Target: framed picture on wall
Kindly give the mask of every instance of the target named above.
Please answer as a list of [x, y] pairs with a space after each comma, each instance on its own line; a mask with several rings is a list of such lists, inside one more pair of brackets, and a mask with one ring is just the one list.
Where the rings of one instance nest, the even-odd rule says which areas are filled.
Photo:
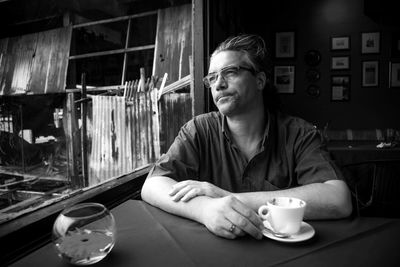
[[341, 36], [339, 37], [331, 37], [331, 50], [335, 51], [336, 50], [349, 50], [350, 48], [350, 37], [348, 36]]
[[276, 58], [294, 58], [295, 56], [295, 32], [291, 31], [287, 31], [289, 32], [277, 32], [275, 36], [275, 54]]
[[380, 53], [380, 32], [369, 32], [367, 33], [362, 33], [361, 40], [361, 50], [362, 54]]
[[400, 62], [390, 62], [389, 65], [389, 84], [391, 88], [400, 88]]
[[279, 93], [285, 93], [287, 94], [294, 93], [295, 73], [295, 66], [291, 65], [287, 66], [275, 66], [274, 69], [274, 85], [276, 86], [278, 94]]
[[336, 75], [331, 77], [331, 101], [349, 101], [350, 99], [350, 76], [348, 75]]
[[379, 65], [378, 61], [363, 61], [362, 64], [362, 86], [365, 87], [376, 87], [378, 86], [379, 72]]
[[332, 57], [331, 60], [331, 69], [334, 70], [346, 70], [350, 68], [350, 57], [348, 56], [341, 56], [339, 57]]

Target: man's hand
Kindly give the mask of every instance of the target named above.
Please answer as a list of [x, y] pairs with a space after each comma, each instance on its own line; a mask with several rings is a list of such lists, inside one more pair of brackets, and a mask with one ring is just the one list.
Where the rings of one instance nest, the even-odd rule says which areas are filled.
[[237, 237], [245, 235], [246, 233], [257, 239], [262, 239], [262, 234], [261, 230], [264, 227], [262, 221], [255, 212], [233, 196], [227, 196], [220, 198], [211, 198], [205, 206], [203, 206], [202, 217], [202, 221], [209, 231], [219, 236], [226, 238], [233, 239]]
[[217, 198], [226, 196], [230, 195], [230, 193], [210, 183], [191, 180], [184, 180], [186, 181], [179, 182], [172, 186], [172, 190], [168, 193], [173, 199], [175, 201], [181, 201], [186, 202], [193, 198], [197, 196], [208, 196], [212, 198]]

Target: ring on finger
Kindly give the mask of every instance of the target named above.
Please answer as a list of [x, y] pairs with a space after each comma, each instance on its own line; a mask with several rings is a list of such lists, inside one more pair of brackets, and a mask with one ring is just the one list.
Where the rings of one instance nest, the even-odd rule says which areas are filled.
[[232, 223], [231, 227], [229, 228], [229, 232], [233, 232], [235, 230], [236, 226], [236, 225]]

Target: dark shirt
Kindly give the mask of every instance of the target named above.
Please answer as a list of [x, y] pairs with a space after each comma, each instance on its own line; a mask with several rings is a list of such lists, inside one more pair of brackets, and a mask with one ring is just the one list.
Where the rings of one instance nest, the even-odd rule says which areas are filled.
[[191, 179], [210, 182], [226, 190], [233, 192], [268, 191], [289, 188], [307, 184], [337, 179], [343, 179], [339, 170], [333, 162], [322, 141], [321, 135], [316, 127], [302, 119], [278, 113], [268, 113], [268, 120], [260, 149], [249, 161], [233, 142], [224, 116], [217, 111], [197, 116], [183, 126], [167, 153], [162, 155], [151, 170], [148, 176], [166, 176], [178, 181]]

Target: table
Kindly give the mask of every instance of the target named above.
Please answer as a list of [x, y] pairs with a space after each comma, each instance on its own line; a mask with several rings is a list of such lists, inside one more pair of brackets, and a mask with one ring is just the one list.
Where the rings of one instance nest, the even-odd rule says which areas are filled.
[[[95, 266], [136, 266], [220, 266], [320, 266], [398, 266], [400, 259], [400, 220], [396, 219], [367, 217], [359, 217], [340, 220], [320, 221], [308, 221], [316, 229], [316, 234], [312, 239], [299, 243], [283, 243], [266, 238], [259, 241], [248, 236], [233, 240], [229, 240], [213, 235], [201, 224], [184, 218], [172, 215], [138, 200], [130, 200], [111, 210], [117, 221], [118, 236], [116, 244], [111, 253]], [[16, 262], [10, 266], [69, 266], [57, 257], [50, 243]]]
[[375, 143], [367, 144], [352, 144], [339, 143], [335, 144], [328, 144], [328, 150], [331, 154], [333, 158], [339, 166], [341, 166], [353, 163], [363, 162], [371, 160], [387, 160], [400, 159], [400, 147], [384, 148], [377, 148]]

